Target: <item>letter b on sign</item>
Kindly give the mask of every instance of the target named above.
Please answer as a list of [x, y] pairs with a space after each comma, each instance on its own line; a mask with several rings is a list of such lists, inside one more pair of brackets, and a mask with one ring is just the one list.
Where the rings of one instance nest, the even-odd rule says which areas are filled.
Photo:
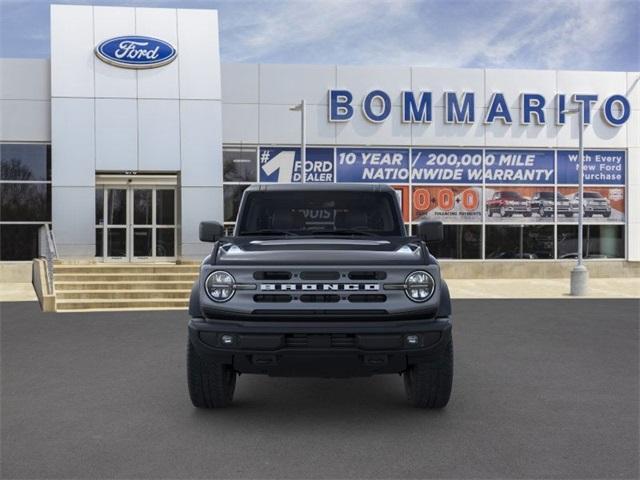
[[346, 90], [329, 90], [329, 121], [334, 122], [342, 122], [350, 120], [353, 115], [353, 108], [351, 104], [353, 97], [350, 91]]

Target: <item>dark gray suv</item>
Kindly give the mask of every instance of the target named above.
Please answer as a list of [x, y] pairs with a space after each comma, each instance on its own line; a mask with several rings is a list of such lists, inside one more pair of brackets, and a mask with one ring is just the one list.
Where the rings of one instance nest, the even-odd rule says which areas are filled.
[[232, 401], [237, 374], [265, 374], [275, 376], [349, 377], [388, 373], [403, 374], [408, 399], [419, 408], [441, 408], [447, 404], [451, 392], [453, 369], [451, 306], [447, 284], [441, 277], [438, 262], [429, 252], [427, 243], [442, 240], [442, 223], [424, 222], [418, 225], [415, 238], [406, 234], [395, 191], [388, 186], [336, 184], [252, 186], [244, 192], [233, 236], [224, 236], [222, 226], [215, 222], [203, 222], [200, 227], [200, 240], [213, 242], [212, 252], [203, 262], [191, 295], [188, 352], [188, 381], [191, 400], [197, 408], [225, 407]]

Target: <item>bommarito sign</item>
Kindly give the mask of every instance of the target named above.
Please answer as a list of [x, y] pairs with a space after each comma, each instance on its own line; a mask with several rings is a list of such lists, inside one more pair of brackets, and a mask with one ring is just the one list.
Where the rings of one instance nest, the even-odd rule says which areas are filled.
[[[487, 125], [499, 121], [509, 125], [515, 120], [504, 94], [499, 92], [493, 93], [487, 106], [485, 118], [480, 119], [476, 113], [474, 92], [465, 92], [461, 94], [446, 91], [443, 95], [444, 107], [444, 122], [451, 124], [467, 124], [482, 121]], [[414, 92], [404, 90], [401, 94], [401, 119], [403, 123], [430, 123], [433, 119], [433, 92], [426, 91]], [[372, 90], [363, 97], [360, 106], [361, 113], [369, 122], [379, 123], [384, 122], [390, 116], [392, 103], [390, 95], [382, 90]], [[547, 118], [545, 110], [548, 101], [543, 95], [536, 93], [520, 93], [520, 117], [518, 121], [524, 125], [534, 124], [543, 125], [551, 120]], [[356, 109], [352, 92], [345, 89], [332, 89], [328, 91], [329, 115], [329, 122], [347, 122], [352, 119]], [[606, 98], [601, 109], [604, 120], [613, 127], [618, 127], [627, 122], [631, 113], [630, 101], [623, 94], [614, 94]], [[599, 96], [595, 94], [581, 94], [577, 93], [570, 96], [571, 102], [583, 108], [585, 126], [591, 123], [591, 111], [594, 103], [598, 101]], [[555, 99], [555, 124], [564, 125], [566, 121], [567, 100], [568, 94], [556, 94]]]

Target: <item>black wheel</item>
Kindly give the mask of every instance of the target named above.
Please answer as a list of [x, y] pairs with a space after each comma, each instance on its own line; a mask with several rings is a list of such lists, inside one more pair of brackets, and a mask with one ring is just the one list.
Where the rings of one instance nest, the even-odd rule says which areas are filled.
[[191, 400], [194, 406], [200, 408], [218, 408], [225, 407], [231, 404], [236, 384], [236, 372], [228, 365], [213, 363], [205, 363], [198, 355], [190, 340], [188, 344], [187, 361], [188, 387]]
[[573, 213], [569, 212], [571, 213], [565, 213], [565, 217], [569, 217], [567, 218], [573, 217]]
[[406, 394], [408, 399], [415, 407], [435, 409], [445, 407], [449, 401], [452, 387], [453, 371], [453, 347], [451, 341], [446, 347], [438, 359], [432, 362], [424, 362], [410, 366], [404, 373], [404, 382]]
[[487, 208], [487, 212], [489, 217], [492, 217], [493, 215], [493, 210], [491, 208]]
[[609, 218], [611, 216], [611, 212], [606, 212], [603, 214], [604, 218]]
[[525, 217], [530, 217], [532, 216], [532, 212], [524, 212], [523, 215]]

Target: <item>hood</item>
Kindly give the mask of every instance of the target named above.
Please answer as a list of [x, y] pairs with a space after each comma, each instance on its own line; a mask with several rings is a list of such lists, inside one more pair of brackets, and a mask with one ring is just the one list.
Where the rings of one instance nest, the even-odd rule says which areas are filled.
[[423, 252], [419, 242], [412, 238], [404, 237], [395, 237], [371, 239], [353, 238], [308, 238], [296, 237], [264, 239], [232, 237], [221, 240], [217, 253], [216, 263], [220, 265], [379, 265], [413, 265], [425, 263]]

